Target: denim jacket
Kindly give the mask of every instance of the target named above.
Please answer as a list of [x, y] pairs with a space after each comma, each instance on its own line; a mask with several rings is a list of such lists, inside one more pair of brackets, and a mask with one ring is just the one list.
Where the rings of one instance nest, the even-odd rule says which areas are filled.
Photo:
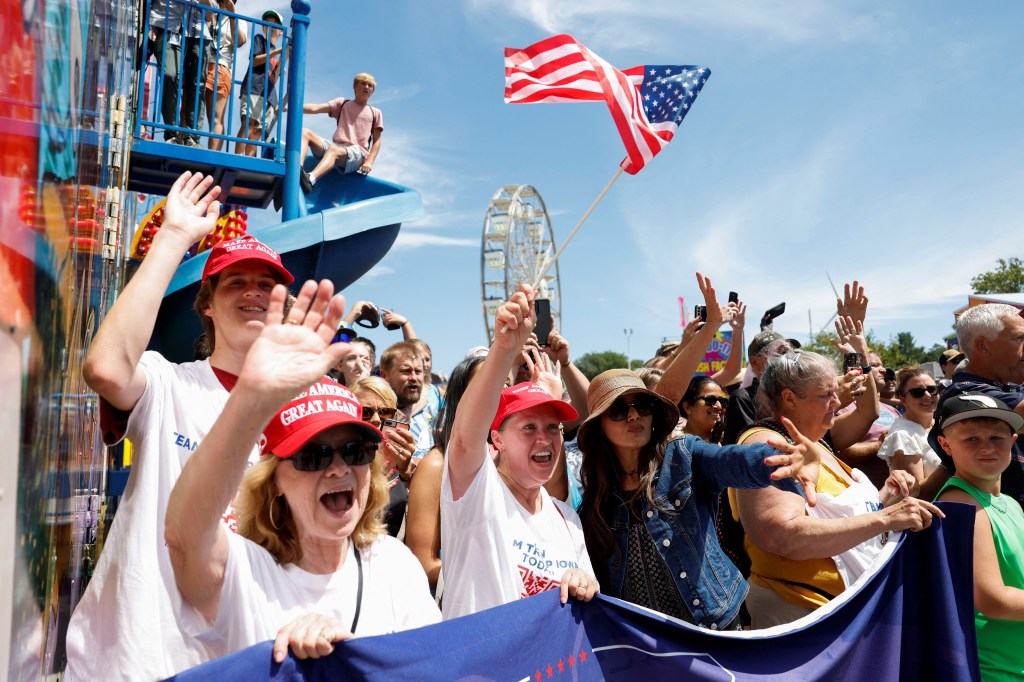
[[[771, 485], [770, 470], [763, 460], [776, 452], [772, 447], [762, 443], [745, 446], [719, 446], [710, 444], [695, 436], [686, 436], [669, 442], [662, 466], [654, 483], [656, 508], [643, 498], [642, 516], [650, 535], [666, 562], [682, 598], [699, 626], [714, 629], [723, 628], [734, 620], [747, 593], [747, 586], [739, 571], [722, 550], [717, 537], [715, 524], [719, 505], [719, 495], [726, 488], [756, 488]], [[612, 552], [606, 567], [602, 591], [612, 596], [621, 597], [625, 582], [629, 512], [626, 495], [617, 489], [601, 511], [612, 530], [617, 550]]]

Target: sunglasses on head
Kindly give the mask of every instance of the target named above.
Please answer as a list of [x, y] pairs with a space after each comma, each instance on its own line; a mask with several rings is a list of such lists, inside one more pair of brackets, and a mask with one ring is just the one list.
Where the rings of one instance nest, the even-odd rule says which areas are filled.
[[339, 328], [332, 340], [332, 344], [341, 342], [346, 343], [352, 342], [357, 336], [356, 331], [350, 328]]
[[728, 398], [708, 395], [698, 398], [697, 400], [701, 401], [709, 408], [713, 408], [717, 403], [724, 410], [728, 405]]
[[392, 419], [397, 413], [397, 408], [385, 407], [375, 408], [366, 406], [362, 406], [362, 421], [370, 421], [376, 413], [378, 415], [383, 419]]
[[639, 417], [650, 416], [654, 409], [655, 403], [654, 399], [644, 394], [636, 395], [631, 404], [626, 402], [624, 398], [617, 398], [607, 410], [607, 414], [609, 418], [615, 421], [621, 421], [627, 419], [630, 409], [634, 409]]
[[940, 388], [936, 385], [932, 385], [925, 387], [918, 387], [906, 390], [905, 393], [916, 399], [922, 398], [926, 394], [934, 396], [939, 392]]
[[350, 466], [368, 465], [375, 457], [378, 444], [368, 441], [357, 440], [348, 442], [338, 447], [322, 444], [308, 443], [291, 456], [290, 460], [297, 471], [310, 472], [326, 470], [331, 464], [336, 453], [345, 463]]

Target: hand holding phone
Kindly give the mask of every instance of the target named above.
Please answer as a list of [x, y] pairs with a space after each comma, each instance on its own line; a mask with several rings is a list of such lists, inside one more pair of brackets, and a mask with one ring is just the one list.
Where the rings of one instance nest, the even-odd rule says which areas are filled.
[[553, 328], [551, 312], [549, 299], [537, 298], [534, 302], [534, 307], [536, 322], [534, 330], [538, 340], [539, 345], [543, 347], [548, 345], [548, 338]]
[[703, 322], [707, 322], [707, 309], [706, 305], [696, 305], [694, 311], [694, 318], [699, 318]]
[[864, 357], [859, 353], [854, 352], [844, 354], [844, 374], [853, 371], [859, 374], [863, 373]]

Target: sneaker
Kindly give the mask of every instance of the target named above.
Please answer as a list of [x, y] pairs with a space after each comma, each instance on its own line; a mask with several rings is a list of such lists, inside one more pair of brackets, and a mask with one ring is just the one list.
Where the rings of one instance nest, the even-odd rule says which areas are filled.
[[172, 134], [171, 134], [164, 137], [164, 142], [171, 144], [177, 144], [178, 142], [176, 135]]
[[304, 169], [300, 168], [300, 186], [304, 194], [308, 195], [311, 191], [313, 186], [313, 181], [308, 172]]
[[273, 204], [275, 211], [281, 211], [283, 206], [283, 188], [284, 182], [282, 178], [278, 182], [275, 188], [273, 196]]
[[189, 136], [183, 139], [183, 145], [187, 147], [195, 148], [199, 148], [200, 144], [197, 138]]

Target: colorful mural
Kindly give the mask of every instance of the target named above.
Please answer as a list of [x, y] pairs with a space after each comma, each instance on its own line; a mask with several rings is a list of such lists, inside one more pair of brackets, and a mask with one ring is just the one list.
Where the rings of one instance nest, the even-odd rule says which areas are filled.
[[120, 454], [102, 448], [95, 427], [96, 398], [81, 382], [81, 363], [97, 324], [122, 282], [123, 226], [133, 211], [121, 211], [121, 198], [126, 196], [122, 171], [125, 104], [132, 88], [137, 8], [127, 0], [27, 0], [0, 4], [0, 133], [4, 142], [0, 164], [0, 515], [0, 679], [40, 679], [60, 672], [64, 668], [63, 635], [69, 617], [87, 581], [113, 507], [105, 498], [108, 468], [118, 467]]

